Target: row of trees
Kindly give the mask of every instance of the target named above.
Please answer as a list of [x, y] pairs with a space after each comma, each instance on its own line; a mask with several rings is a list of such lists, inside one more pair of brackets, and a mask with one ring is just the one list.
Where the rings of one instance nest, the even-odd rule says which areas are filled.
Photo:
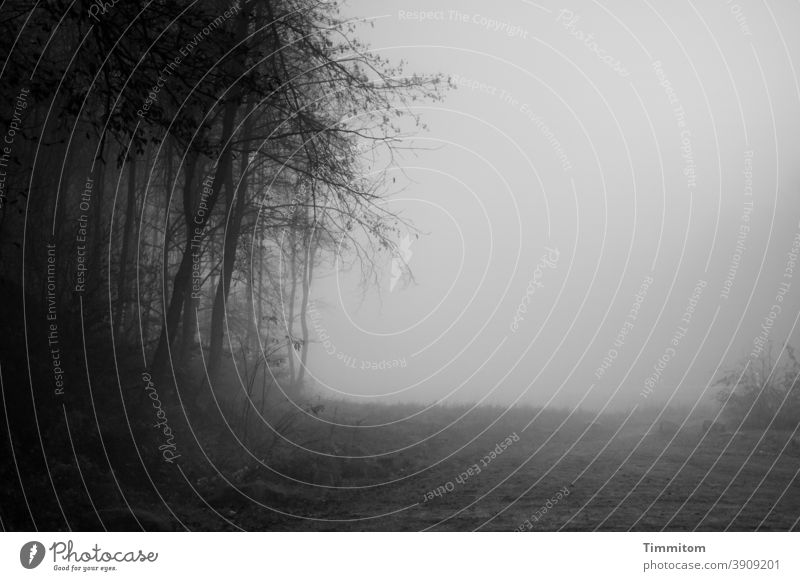
[[[55, 250], [57, 308], [61, 334], [80, 324], [80, 334], [105, 346], [112, 338], [118, 351], [131, 349], [161, 377], [190, 356], [199, 339], [208, 349], [205, 359], [212, 377], [219, 372], [226, 350], [256, 350], [271, 363], [288, 360], [288, 385], [302, 385], [309, 338], [305, 313], [316, 266], [337, 252], [368, 267], [380, 251], [395, 251], [398, 217], [383, 210], [380, 201], [387, 188], [385, 173], [404, 134], [416, 121], [408, 106], [413, 100], [437, 98], [439, 79], [406, 74], [355, 40], [355, 23], [342, 20], [335, 3], [318, 0], [141, 0], [102, 4], [88, 1], [32, 2], [6, 1], [0, 14], [2, 53], [8, 55], [0, 84], [3, 103], [15, 103], [26, 90], [23, 117], [11, 147], [0, 222], [0, 255], [6, 276], [44, 304], [48, 295], [48, 242]], [[3, 112], [3, 127], [10, 127], [14, 111]]]
[[[395, 250], [399, 217], [384, 211], [394, 154], [418, 128], [412, 102], [439, 97], [439, 79], [406, 74], [357, 40], [357, 23], [343, 19], [335, 2], [319, 0], [5, 0], [0, 7], [0, 327], [0, 522], [5, 530], [180, 529], [179, 506], [199, 507], [208, 515], [209, 484], [202, 490], [201, 478], [240, 471], [247, 462], [270, 453], [301, 411], [319, 412], [319, 403], [298, 401], [309, 340], [306, 312], [314, 281], [323, 263], [334, 256], [371, 276], [370, 266]], [[259, 368], [263, 394], [279, 385], [293, 402], [260, 396], [262, 422], [250, 422], [255, 396], [243, 408], [215, 395], [255, 392], [252, 370]], [[225, 353], [241, 357], [232, 368]]]

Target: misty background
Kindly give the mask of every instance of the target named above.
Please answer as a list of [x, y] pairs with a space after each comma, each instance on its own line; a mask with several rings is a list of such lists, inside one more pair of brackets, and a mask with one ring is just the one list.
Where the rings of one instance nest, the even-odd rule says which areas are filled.
[[[777, 317], [766, 322], [777, 350], [795, 337], [798, 308], [796, 281], [784, 275], [798, 228], [798, 83], [792, 74], [799, 41], [775, 25], [798, 20], [798, 6], [786, 3], [778, 5], [626, 2], [612, 7], [595, 2], [573, 2], [558, 8], [531, 3], [428, 2], [375, 3], [353, 0], [344, 13], [367, 21], [359, 30], [379, 54], [409, 63], [411, 70], [446, 74], [454, 87], [441, 103], [419, 105], [428, 132], [414, 139], [392, 174], [400, 191], [387, 202], [413, 225], [408, 263], [413, 276], [393, 285], [389, 258], [377, 288], [363, 288], [358, 268], [322, 268], [311, 293], [317, 312], [308, 360], [309, 374], [319, 393], [380, 401], [513, 403], [615, 409], [644, 404], [690, 403], [713, 396], [712, 384], [721, 371], [749, 355], [784, 281], [790, 284]], [[644, 396], [645, 384], [681, 327], [683, 334], [657, 375], [657, 386]], [[517, 312], [533, 279], [539, 281], [524, 313]], [[558, 263], [537, 270], [537, 263], [555, 249]], [[635, 319], [626, 318], [638, 300], [642, 303]], [[694, 307], [688, 324], [682, 320], [690, 305]]]

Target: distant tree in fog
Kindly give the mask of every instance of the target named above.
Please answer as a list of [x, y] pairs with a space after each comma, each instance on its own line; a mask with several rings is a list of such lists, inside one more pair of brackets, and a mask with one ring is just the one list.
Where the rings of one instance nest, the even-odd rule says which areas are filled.
[[767, 348], [747, 358], [723, 373], [715, 384], [723, 386], [717, 394], [717, 399], [723, 407], [723, 414], [730, 420], [747, 428], [755, 428], [794, 429], [800, 422], [800, 363], [792, 346], [787, 345], [783, 353], [776, 357], [771, 342]]

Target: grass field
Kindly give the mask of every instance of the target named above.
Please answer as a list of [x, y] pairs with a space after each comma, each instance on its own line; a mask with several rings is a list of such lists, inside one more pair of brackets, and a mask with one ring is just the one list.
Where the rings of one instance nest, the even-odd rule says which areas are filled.
[[[523, 530], [544, 531], [567, 530], [797, 530], [800, 513], [800, 452], [790, 432], [721, 429], [704, 432], [701, 417], [658, 419], [655, 412], [600, 416], [556, 410], [438, 407], [423, 411], [412, 406], [367, 406], [329, 402], [314, 413], [300, 414], [283, 439], [236, 436], [238, 442], [218, 443], [222, 452], [211, 475], [192, 474], [197, 503], [180, 502], [180, 518], [188, 528], [271, 530]], [[251, 431], [257, 434], [264, 427], [251, 420]], [[249, 450], [243, 469], [242, 444]]]
[[[796, 431], [743, 429], [730, 419], [708, 427], [718, 411], [714, 405], [680, 408], [639, 407], [598, 416], [591, 412], [549, 408], [450, 405], [370, 404], [306, 397], [297, 406], [271, 393], [260, 399], [241, 392], [199, 395], [198, 381], [191, 377], [179, 398], [162, 383], [156, 385], [160, 401], [152, 400], [156, 390], [136, 379], [121, 389], [82, 393], [73, 387], [74, 411], [42, 407], [37, 420], [20, 413], [8, 416], [14, 437], [13, 452], [0, 461], [0, 518], [11, 530], [349, 530], [646, 531], [799, 530], [800, 513], [800, 448]], [[36, 452], [42, 438], [47, 455]], [[169, 457], [162, 449], [174, 441]], [[81, 412], [94, 404], [95, 414]]]

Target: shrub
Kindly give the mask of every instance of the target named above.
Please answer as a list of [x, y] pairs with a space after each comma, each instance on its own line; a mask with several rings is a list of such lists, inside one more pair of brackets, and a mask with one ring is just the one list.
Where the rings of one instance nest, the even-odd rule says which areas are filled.
[[724, 373], [715, 384], [724, 386], [716, 395], [723, 408], [723, 414], [729, 419], [744, 427], [762, 429], [770, 427], [776, 429], [794, 429], [800, 422], [800, 362], [797, 358], [793, 347], [787, 345], [783, 354], [776, 359], [771, 345], [757, 358], [748, 357]]

